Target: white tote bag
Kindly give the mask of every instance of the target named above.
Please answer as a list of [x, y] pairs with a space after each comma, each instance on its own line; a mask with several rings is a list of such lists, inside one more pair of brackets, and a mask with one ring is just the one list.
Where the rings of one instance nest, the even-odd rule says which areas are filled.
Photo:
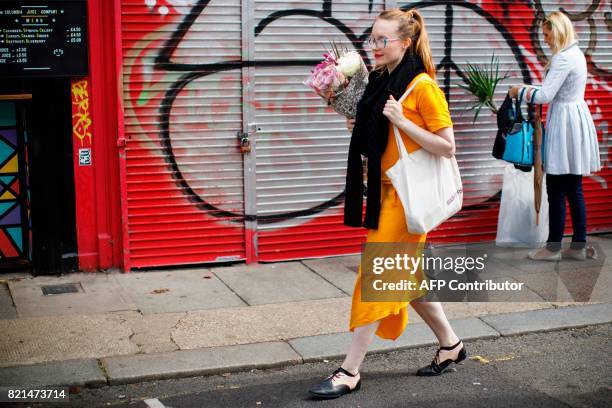
[[[399, 160], [386, 173], [393, 185], [403, 205], [408, 231], [414, 234], [424, 234], [435, 228], [460, 210], [463, 202], [463, 192], [461, 179], [458, 166], [455, 157], [449, 159], [442, 156], [433, 154], [422, 148], [412, 153], [407, 152], [397, 127], [393, 126], [394, 133], [399, 153]], [[407, 97], [416, 85], [423, 78], [419, 78], [405, 93], [400, 99], [400, 103]]]

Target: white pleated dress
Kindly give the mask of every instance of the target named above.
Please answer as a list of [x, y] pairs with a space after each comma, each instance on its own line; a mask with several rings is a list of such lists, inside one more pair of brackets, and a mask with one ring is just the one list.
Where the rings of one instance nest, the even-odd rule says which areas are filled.
[[545, 173], [553, 175], [569, 174], [580, 175], [588, 175], [601, 169], [599, 150], [596, 129], [590, 111], [584, 99], [587, 76], [587, 64], [583, 54], [576, 42], [553, 56], [543, 84], [532, 97], [535, 104], [549, 104], [547, 114], [545, 143], [543, 147]]

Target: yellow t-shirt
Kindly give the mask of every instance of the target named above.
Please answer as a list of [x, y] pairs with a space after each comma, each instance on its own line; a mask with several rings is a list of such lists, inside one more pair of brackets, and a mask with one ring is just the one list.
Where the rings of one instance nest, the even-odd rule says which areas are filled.
[[[416, 76], [407, 87], [407, 90], [418, 78], [427, 77], [420, 81], [402, 103], [404, 116], [420, 127], [433, 133], [441, 129], [453, 126], [450, 115], [447, 102], [444, 94], [434, 80], [429, 77], [425, 72]], [[388, 142], [386, 149], [381, 158], [382, 181], [386, 183], [391, 183], [385, 172], [395, 164], [399, 158], [399, 154], [394, 135], [392, 124], [389, 124]], [[402, 131], [400, 129], [400, 134], [406, 148], [409, 153], [413, 152], [421, 148], [420, 146]]]

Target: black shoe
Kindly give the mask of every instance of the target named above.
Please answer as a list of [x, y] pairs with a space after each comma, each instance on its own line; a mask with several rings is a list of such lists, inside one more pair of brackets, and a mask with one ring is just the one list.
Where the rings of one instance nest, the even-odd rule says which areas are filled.
[[453, 346], [447, 347], [441, 347], [437, 350], [436, 355], [429, 366], [426, 366], [418, 370], [416, 374], [418, 376], [436, 376], [442, 374], [448, 367], [452, 363], [458, 363], [464, 360], [467, 356], [467, 354], [464, 345], [459, 352], [457, 359], [454, 360], [450, 359], [445, 360], [442, 362], [438, 363], [440, 351], [443, 350], [452, 350], [458, 346], [461, 342], [461, 340]]
[[353, 377], [357, 376], [359, 374], [352, 374], [340, 367], [330, 376], [323, 381], [313, 387], [309, 390], [310, 396], [321, 399], [333, 399], [360, 389], [361, 385], [361, 381], [360, 378], [352, 390], [348, 384], [333, 384], [333, 378], [340, 378], [344, 376]]

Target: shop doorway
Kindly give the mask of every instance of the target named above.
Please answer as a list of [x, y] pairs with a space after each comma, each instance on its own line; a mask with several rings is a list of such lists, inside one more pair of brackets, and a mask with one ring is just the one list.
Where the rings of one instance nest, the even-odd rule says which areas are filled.
[[29, 204], [27, 178], [27, 160], [25, 135], [25, 130], [23, 125], [24, 105], [31, 97], [26, 94], [0, 95], [0, 270], [8, 270], [23, 269], [31, 266], [31, 230], [29, 220]]
[[[26, 80], [4, 81], [0, 84], [0, 95], [31, 95], [31, 99], [2, 101], [4, 122], [1, 128], [6, 136], [15, 138], [14, 157], [3, 162], [6, 167], [0, 167], [0, 183], [7, 195], [0, 197], [0, 213], [5, 206], [11, 213], [3, 213], [8, 221], [1, 228], [5, 238], [0, 233], [0, 251], [4, 252], [0, 260], [0, 272], [14, 271], [18, 269], [29, 269], [36, 275], [76, 271], [78, 267], [75, 208], [74, 178], [72, 144], [70, 78], [43, 78]], [[12, 153], [10, 147], [4, 146], [4, 155]], [[8, 138], [4, 137], [4, 145], [10, 145]]]

